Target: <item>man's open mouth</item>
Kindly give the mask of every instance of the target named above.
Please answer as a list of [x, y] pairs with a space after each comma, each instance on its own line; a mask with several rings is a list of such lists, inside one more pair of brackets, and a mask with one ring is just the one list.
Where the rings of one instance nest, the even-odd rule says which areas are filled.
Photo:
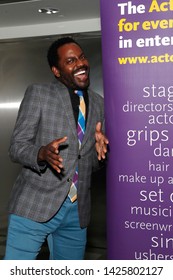
[[77, 71], [74, 73], [74, 76], [81, 76], [85, 75], [85, 77], [88, 73], [85, 69], [81, 69]]

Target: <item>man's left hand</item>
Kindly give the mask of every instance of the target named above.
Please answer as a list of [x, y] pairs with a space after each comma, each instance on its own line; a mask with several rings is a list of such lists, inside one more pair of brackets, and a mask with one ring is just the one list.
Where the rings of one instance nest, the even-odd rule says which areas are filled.
[[100, 160], [105, 159], [107, 151], [107, 146], [109, 142], [107, 138], [102, 131], [102, 127], [101, 122], [99, 122], [96, 124], [95, 137], [96, 143], [95, 145], [98, 156], [98, 160]]

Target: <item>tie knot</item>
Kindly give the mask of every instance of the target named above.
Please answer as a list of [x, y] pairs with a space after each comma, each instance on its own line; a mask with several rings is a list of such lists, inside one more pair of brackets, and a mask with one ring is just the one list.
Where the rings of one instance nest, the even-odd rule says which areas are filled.
[[79, 97], [83, 97], [83, 92], [80, 90], [76, 90], [75, 92]]

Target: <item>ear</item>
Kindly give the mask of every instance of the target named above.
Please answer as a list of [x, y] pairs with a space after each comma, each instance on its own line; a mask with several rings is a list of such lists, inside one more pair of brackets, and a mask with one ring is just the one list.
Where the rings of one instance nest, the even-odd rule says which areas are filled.
[[54, 66], [53, 66], [51, 70], [52, 70], [53, 74], [58, 78], [60, 77], [60, 73], [58, 69]]

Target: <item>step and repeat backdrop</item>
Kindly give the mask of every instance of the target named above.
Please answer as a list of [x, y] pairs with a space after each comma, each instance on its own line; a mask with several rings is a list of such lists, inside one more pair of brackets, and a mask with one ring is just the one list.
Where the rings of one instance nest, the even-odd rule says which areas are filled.
[[130, 1], [118, 0], [100, 1], [102, 38], [103, 72], [106, 121], [106, 128], [110, 143], [110, 148], [107, 172], [107, 223], [108, 259], [131, 260], [173, 260], [173, 254], [173, 32], [173, 0], [168, 1], [150, 0], [134, 0]]

